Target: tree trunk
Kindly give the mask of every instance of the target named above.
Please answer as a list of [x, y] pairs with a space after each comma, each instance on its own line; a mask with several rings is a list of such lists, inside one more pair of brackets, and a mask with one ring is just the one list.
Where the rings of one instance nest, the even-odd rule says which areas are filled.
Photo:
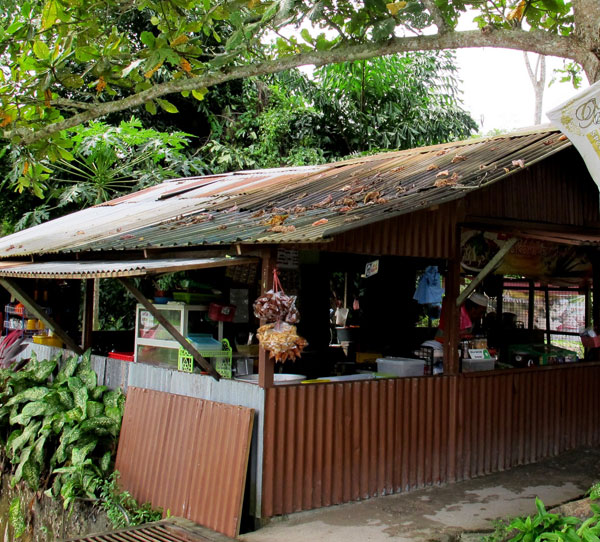
[[538, 55], [536, 63], [535, 70], [532, 69], [528, 54], [525, 50], [523, 53], [528, 74], [534, 90], [535, 100], [535, 109], [533, 123], [537, 125], [541, 124], [542, 108], [546, 77], [546, 60], [544, 55]]

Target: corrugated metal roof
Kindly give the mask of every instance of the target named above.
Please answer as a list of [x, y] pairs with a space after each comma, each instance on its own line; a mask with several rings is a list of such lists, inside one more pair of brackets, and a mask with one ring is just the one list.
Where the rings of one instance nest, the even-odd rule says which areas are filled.
[[251, 171], [167, 181], [159, 185], [0, 239], [0, 258], [59, 252], [137, 249], [242, 243], [288, 243], [319, 242], [345, 231], [463, 197], [468, 193], [513, 174], [571, 145], [557, 130], [540, 128], [532, 131], [387, 153], [318, 166]]
[[106, 278], [115, 277], [140, 276], [165, 272], [172, 272], [190, 269], [196, 269], [237, 265], [255, 262], [254, 258], [229, 256], [228, 257], [176, 259], [140, 260], [110, 261], [84, 261], [36, 262], [10, 263], [4, 262], [0, 263], [0, 277], [29, 278], [34, 277], [48, 279], [58, 278], [69, 279]]

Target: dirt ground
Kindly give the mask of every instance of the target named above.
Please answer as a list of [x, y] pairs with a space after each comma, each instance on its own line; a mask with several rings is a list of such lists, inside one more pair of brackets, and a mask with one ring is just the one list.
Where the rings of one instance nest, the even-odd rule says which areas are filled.
[[254, 532], [243, 534], [239, 538], [245, 542], [298, 542], [315, 541], [324, 542], [409, 541], [444, 541], [479, 538], [473, 534], [494, 530], [494, 520], [535, 513], [535, 496], [540, 497], [549, 508], [577, 499], [584, 495], [593, 483], [600, 480], [600, 449], [584, 449], [566, 453], [548, 460], [471, 480], [321, 509], [297, 513], [272, 519], [269, 524]]

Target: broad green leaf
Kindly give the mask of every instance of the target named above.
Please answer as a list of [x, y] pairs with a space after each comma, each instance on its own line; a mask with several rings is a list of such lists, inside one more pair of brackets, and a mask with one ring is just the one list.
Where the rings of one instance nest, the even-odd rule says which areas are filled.
[[153, 101], [149, 101], [144, 104], [144, 106], [147, 112], [153, 115], [154, 115], [157, 113], [157, 109], [156, 105]]
[[75, 466], [83, 464], [86, 459], [88, 459], [89, 454], [94, 450], [97, 445], [97, 441], [95, 440], [90, 442], [83, 446], [78, 447], [74, 447], [71, 454], [71, 463]]
[[176, 106], [166, 100], [157, 98], [156, 101], [161, 108], [166, 112], [174, 114], [179, 112]]
[[153, 48], [155, 45], [156, 40], [155, 36], [151, 32], [145, 31], [140, 34], [140, 41], [149, 48]]
[[87, 401], [86, 408], [87, 418], [93, 418], [102, 415], [104, 412], [104, 404], [99, 402], [93, 401]]
[[45, 4], [42, 13], [42, 30], [47, 30], [54, 25], [58, 16], [58, 5], [56, 0], [48, 0]]
[[108, 451], [103, 454], [103, 455], [100, 461], [100, 468], [103, 473], [105, 473], [109, 471], [110, 466], [112, 457], [112, 452]]
[[37, 401], [41, 400], [46, 397], [50, 391], [47, 387], [32, 387], [34, 388], [29, 388], [16, 395], [6, 403], [6, 406], [11, 406], [13, 405], [31, 401]]
[[194, 98], [200, 101], [204, 100], [204, 98], [208, 92], [208, 88], [204, 87], [200, 89], [194, 89], [192, 90], [192, 94]]
[[47, 44], [42, 41], [38, 40], [34, 42], [33, 49], [34, 53], [38, 59], [43, 60], [47, 59], [50, 55], [50, 51]]
[[14, 538], [19, 538], [25, 533], [27, 525], [26, 526], [25, 513], [19, 496], [13, 498], [10, 502], [9, 511], [9, 521], [13, 529], [13, 534]]

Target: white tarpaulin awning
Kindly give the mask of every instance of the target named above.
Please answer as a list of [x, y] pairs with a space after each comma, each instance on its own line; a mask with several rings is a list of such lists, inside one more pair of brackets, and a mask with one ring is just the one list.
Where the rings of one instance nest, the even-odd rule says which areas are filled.
[[600, 186], [600, 80], [572, 98], [546, 113], [547, 117], [568, 137], [581, 155], [592, 177], [598, 186]]

